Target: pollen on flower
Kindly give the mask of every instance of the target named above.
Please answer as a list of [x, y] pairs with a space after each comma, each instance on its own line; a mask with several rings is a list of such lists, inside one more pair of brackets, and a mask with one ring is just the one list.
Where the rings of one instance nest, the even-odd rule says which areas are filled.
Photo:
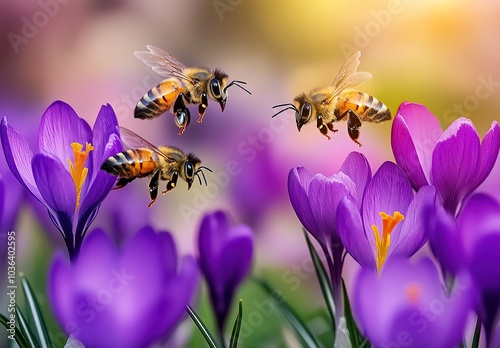
[[422, 296], [422, 290], [419, 284], [411, 283], [406, 288], [406, 298], [409, 304], [418, 304]]
[[85, 165], [86, 160], [90, 151], [94, 150], [94, 147], [90, 143], [86, 143], [85, 150], [83, 150], [83, 145], [77, 142], [73, 142], [71, 145], [74, 155], [74, 163], [68, 158], [69, 169], [75, 185], [76, 191], [76, 202], [75, 211], [80, 204], [81, 190], [87, 176], [88, 169]]
[[374, 233], [375, 244], [377, 251], [377, 256], [376, 260], [377, 266], [377, 270], [380, 271], [386, 259], [388, 252], [390, 244], [390, 235], [398, 223], [404, 219], [404, 215], [397, 211], [392, 216], [384, 212], [379, 213], [382, 219], [382, 236], [380, 233], [376, 225], [374, 223], [371, 227]]

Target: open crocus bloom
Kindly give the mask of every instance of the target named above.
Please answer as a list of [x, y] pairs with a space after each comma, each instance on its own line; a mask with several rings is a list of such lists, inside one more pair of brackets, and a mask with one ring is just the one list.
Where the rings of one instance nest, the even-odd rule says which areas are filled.
[[435, 189], [430, 186], [423, 186], [415, 196], [407, 178], [398, 166], [391, 162], [385, 162], [367, 184], [360, 204], [351, 196], [344, 197], [338, 206], [336, 224], [338, 233], [348, 253], [363, 267], [380, 270], [387, 259], [392, 256], [398, 256], [408, 258], [418, 251], [427, 240], [424, 226], [425, 218], [424, 214], [428, 205], [435, 205]]
[[26, 141], [9, 125], [6, 116], [1, 120], [0, 131], [2, 144], [8, 166], [19, 182], [47, 207], [52, 220], [63, 236], [71, 258], [76, 257], [84, 236], [102, 202], [113, 186], [116, 178], [99, 169], [107, 157], [121, 151], [122, 147], [117, 127], [118, 123], [113, 109], [108, 105], [101, 108], [93, 129], [67, 104], [56, 100], [45, 112], [42, 117], [38, 134], [39, 151], [34, 154]]
[[463, 117], [456, 120], [443, 132], [437, 119], [425, 106], [414, 103], [404, 102], [400, 106], [393, 122], [391, 139], [393, 152], [397, 163], [409, 178], [413, 187], [416, 191], [422, 186], [432, 184], [436, 189], [438, 198], [448, 212], [453, 214], [457, 213], [463, 199], [471, 193], [484, 181], [491, 171], [497, 159], [500, 147], [500, 126], [495, 120], [481, 142], [478, 134], [471, 120]]
[[150, 227], [144, 227], [135, 234], [120, 251], [103, 230], [97, 229], [90, 233], [83, 243], [79, 257], [72, 264], [60, 253], [55, 257], [49, 272], [48, 294], [51, 306], [58, 321], [64, 331], [80, 341], [87, 347], [146, 347], [159, 340], [166, 338], [185, 313], [185, 308], [196, 290], [198, 282], [198, 269], [194, 258], [188, 255], [178, 262], [177, 252], [172, 236], [166, 232], [157, 233]]
[[382, 270], [378, 273], [366, 268], [361, 269], [354, 284], [353, 301], [353, 309], [356, 320], [361, 330], [369, 340], [373, 347], [432, 347], [441, 348], [456, 347], [461, 340], [468, 314], [474, 307], [474, 291], [469, 277], [463, 276], [457, 277], [455, 289], [449, 294], [442, 286], [439, 274], [435, 266], [431, 260], [426, 258], [415, 264], [405, 259], [394, 258], [388, 261]]

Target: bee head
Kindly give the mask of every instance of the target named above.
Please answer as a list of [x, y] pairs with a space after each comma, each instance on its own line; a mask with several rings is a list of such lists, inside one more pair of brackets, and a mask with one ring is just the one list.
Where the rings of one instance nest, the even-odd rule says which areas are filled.
[[210, 93], [214, 99], [218, 102], [220, 106], [222, 111], [224, 111], [225, 106], [227, 99], [227, 93], [226, 91], [228, 86], [224, 87], [227, 83], [228, 75], [220, 70], [214, 70], [214, 76], [209, 82], [209, 89]]
[[296, 123], [298, 131], [300, 131], [303, 125], [307, 123], [311, 119], [312, 111], [312, 105], [307, 101], [306, 100], [305, 95], [299, 95], [298, 97], [294, 99], [294, 104], [296, 113], [295, 118], [296, 116]]

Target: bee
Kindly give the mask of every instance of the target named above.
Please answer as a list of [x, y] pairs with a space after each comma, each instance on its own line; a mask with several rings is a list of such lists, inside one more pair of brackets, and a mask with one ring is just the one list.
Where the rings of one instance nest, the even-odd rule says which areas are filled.
[[198, 104], [198, 123], [201, 123], [208, 105], [208, 100], [211, 99], [218, 102], [222, 111], [224, 111], [228, 95], [227, 91], [230, 86], [236, 86], [251, 94], [248, 90], [243, 87], [244, 81], [234, 80], [228, 83], [228, 75], [219, 69], [211, 70], [204, 67], [187, 67], [163, 50], [148, 44], [149, 51], [138, 51], [133, 54], [159, 74], [167, 78], [144, 95], [137, 104], [134, 113], [134, 118], [145, 119], [151, 119], [159, 116], [168, 111], [174, 114], [175, 123], [180, 128], [179, 135], [183, 134], [190, 121], [190, 112], [185, 104]]
[[343, 65], [331, 85], [323, 88], [316, 88], [307, 93], [301, 93], [290, 103], [276, 105], [272, 108], [286, 107], [272, 116], [272, 118], [283, 112], [290, 109], [295, 111], [296, 124], [299, 132], [305, 123], [316, 121], [316, 125], [320, 132], [330, 140], [329, 131], [334, 133], [339, 130], [334, 129], [333, 123], [347, 118], [347, 129], [350, 137], [358, 146], [363, 145], [358, 141], [359, 129], [362, 125], [362, 121], [378, 123], [391, 119], [391, 114], [387, 106], [373, 96], [362, 92], [348, 90], [370, 79], [372, 75], [366, 72], [357, 72], [360, 61], [361, 52], [357, 51]]
[[164, 146], [156, 147], [132, 131], [120, 126], [121, 139], [130, 149], [116, 154], [110, 157], [102, 164], [101, 169], [111, 174], [119, 177], [115, 187], [112, 189], [118, 189], [122, 188], [137, 178], [150, 177], [149, 185], [149, 194], [152, 201], [148, 204], [148, 208], [152, 206], [156, 200], [158, 194], [159, 180], [167, 181], [166, 188], [162, 193], [164, 195], [175, 187], [179, 177], [186, 181], [190, 190], [195, 177], [198, 177], [201, 186], [202, 182], [200, 176], [201, 174], [206, 186], [207, 182], [202, 169], [212, 171], [208, 168], [200, 165], [202, 161], [192, 153], [186, 154], [178, 148], [173, 146]]

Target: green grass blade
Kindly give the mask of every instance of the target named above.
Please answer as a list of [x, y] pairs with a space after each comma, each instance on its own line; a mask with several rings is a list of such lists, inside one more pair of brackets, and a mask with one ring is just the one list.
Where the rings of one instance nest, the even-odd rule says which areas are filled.
[[304, 228], [304, 232], [316, 273], [326, 304], [327, 308], [329, 314], [335, 331], [336, 327], [335, 320], [335, 306], [332, 289], [329, 277], [321, 260], [316, 250], [310, 240], [308, 234]]
[[242, 300], [240, 300], [239, 303], [239, 308], [237, 317], [235, 321], [231, 335], [230, 344], [229, 343], [229, 348], [237, 348], [238, 340], [242, 322], [243, 309]]
[[27, 341], [30, 347], [36, 347], [38, 346], [36, 338], [32, 331], [26, 318], [20, 309], [16, 307], [16, 309], [18, 316], [19, 329], [23, 334]]
[[[28, 342], [28, 340], [23, 332], [20, 328], [16, 327], [15, 330], [15, 340], [19, 346], [21, 348], [36, 348], [35, 344], [31, 345]], [[4, 326], [7, 329], [11, 328], [10, 327], [9, 323], [9, 319], [2, 314], [0, 314], [0, 324]], [[17, 317], [19, 318], [19, 314]]]
[[365, 348], [370, 347], [370, 344], [361, 334], [353, 316], [348, 295], [346, 289], [345, 284], [342, 278], [342, 287], [344, 303], [344, 308], [345, 314], [346, 324], [351, 342], [352, 347]]
[[301, 343], [305, 347], [315, 348], [319, 347], [318, 343], [310, 331], [307, 327], [291, 307], [278, 294], [265, 280], [257, 278], [253, 278], [261, 287], [267, 294], [269, 294], [276, 307], [279, 308], [280, 312], [290, 324], [297, 338]]
[[471, 348], [478, 348], [479, 346], [481, 330], [481, 327], [482, 325], [480, 320], [478, 316], [476, 323], [474, 332], [473, 339], [471, 346]]
[[198, 328], [204, 337], [207, 343], [210, 348], [220, 348], [213, 336], [207, 328], [201, 319], [196, 313], [190, 306], [186, 306], [186, 310], [191, 318]]
[[48, 348], [52, 347], [52, 346], [48, 332], [40, 307], [38, 303], [31, 287], [26, 277], [21, 273], [20, 278], [23, 289], [27, 307], [27, 320], [38, 344], [38, 347], [43, 348]]

